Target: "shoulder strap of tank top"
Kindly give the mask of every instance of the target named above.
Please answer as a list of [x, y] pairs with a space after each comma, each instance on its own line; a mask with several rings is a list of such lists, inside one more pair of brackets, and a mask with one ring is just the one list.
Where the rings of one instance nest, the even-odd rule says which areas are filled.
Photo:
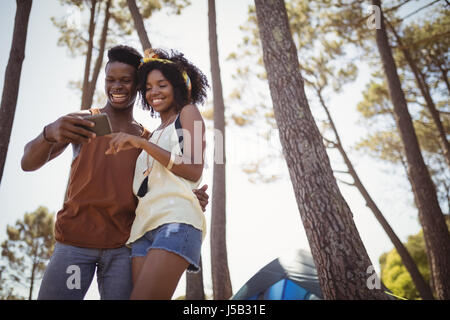
[[151, 136], [151, 132], [142, 125], [143, 124], [138, 123], [139, 125], [142, 129], [141, 137], [142, 137], [148, 140]]
[[177, 132], [179, 145], [180, 145], [181, 152], [183, 153], [183, 140], [184, 140], [182, 127], [181, 123], [180, 116], [181, 113], [179, 113], [174, 123], [176, 132]]
[[100, 114], [100, 109], [98, 108], [90, 108], [89, 110], [91, 113], [91, 115], [96, 115]]

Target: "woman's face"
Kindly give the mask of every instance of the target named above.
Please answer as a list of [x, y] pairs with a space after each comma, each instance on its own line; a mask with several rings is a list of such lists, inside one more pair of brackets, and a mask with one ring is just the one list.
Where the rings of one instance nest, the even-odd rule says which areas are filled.
[[147, 77], [146, 88], [146, 93], [145, 97], [149, 105], [153, 108], [155, 112], [162, 113], [169, 111], [171, 108], [175, 108], [174, 99], [174, 90], [172, 85], [164, 76], [160, 70], [155, 69], [150, 72]]

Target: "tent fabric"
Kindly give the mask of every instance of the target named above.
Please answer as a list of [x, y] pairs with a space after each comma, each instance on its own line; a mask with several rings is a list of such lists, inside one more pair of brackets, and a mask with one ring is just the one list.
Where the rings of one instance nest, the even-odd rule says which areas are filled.
[[304, 299], [323, 299], [322, 292], [320, 287], [316, 269], [312, 256], [308, 251], [302, 249], [298, 249], [279, 257], [268, 264], [256, 273], [232, 298], [235, 300], [260, 299], [273, 300], [271, 299], [281, 300]]
[[267, 300], [315, 300], [319, 298], [310, 292], [288, 279], [282, 279], [268, 288], [263, 294], [257, 295], [248, 300], [256, 300], [260, 299]]

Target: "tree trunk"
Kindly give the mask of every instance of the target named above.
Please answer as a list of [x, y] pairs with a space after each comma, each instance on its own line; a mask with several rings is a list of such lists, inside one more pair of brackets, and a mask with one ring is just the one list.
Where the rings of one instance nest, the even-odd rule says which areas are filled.
[[0, 108], [0, 184], [2, 179], [12, 128], [15, 114], [19, 90], [22, 65], [25, 55], [25, 49], [29, 16], [32, 4], [32, 0], [16, 0], [16, 11], [13, 35], [9, 58], [5, 73], [2, 97]]
[[33, 258], [33, 262], [30, 279], [30, 284], [29, 295], [28, 300], [32, 300], [32, 296], [34, 287], [35, 276], [35, 272], [38, 262], [37, 255], [36, 251], [38, 250], [34, 247], [33, 248], [33, 254], [34, 254]]
[[430, 264], [430, 270], [434, 281], [437, 299], [450, 299], [450, 237], [437, 197], [435, 188], [423, 159], [415, 132], [397, 71], [396, 66], [388, 40], [381, 8], [380, 0], [372, 0], [372, 4], [380, 8], [381, 28], [376, 30], [376, 40], [378, 48], [382, 61], [388, 84], [390, 96], [393, 104], [394, 112], [396, 121], [404, 147], [408, 165], [408, 169], [412, 182], [412, 189], [416, 196], [419, 212], [419, 219], [422, 224], [428, 259]]
[[[226, 234], [226, 192], [225, 167], [226, 163], [225, 158], [225, 128], [224, 105], [220, 75], [216, 27], [215, 0], [208, 0], [209, 41], [210, 51], [211, 70], [213, 90], [214, 116], [214, 130], [222, 133], [223, 140], [222, 144], [223, 148], [222, 152], [224, 156], [223, 165], [214, 161], [212, 201], [211, 222], [211, 264], [214, 299], [227, 299], [231, 297], [232, 293], [232, 289], [227, 259]], [[216, 149], [217, 143], [215, 146], [215, 153], [220, 151]]]
[[446, 83], [447, 89], [450, 95], [450, 84], [447, 74], [447, 70], [441, 67], [443, 66], [439, 65], [439, 68], [441, 72], [443, 81]]
[[153, 48], [152, 47], [146, 32], [145, 27], [142, 16], [140, 13], [135, 1], [136, 0], [127, 0], [127, 3], [131, 14], [133, 18], [134, 24], [144, 51], [149, 48]]
[[368, 282], [375, 277], [367, 273], [372, 264], [356, 228], [350, 209], [339, 191], [321, 136], [312, 116], [305, 94], [303, 80], [300, 73], [297, 51], [290, 32], [286, 9], [283, 0], [255, 0], [257, 19], [263, 51], [264, 62], [267, 72], [277, 125], [279, 129], [280, 138], [287, 164], [300, 214], [316, 266], [322, 291], [325, 299], [387, 299], [378, 280], [373, 283]]
[[[204, 288], [203, 279], [202, 260], [200, 256], [200, 271], [197, 273], [186, 273], [186, 293], [185, 300], [205, 300]], [[144, 50], [151, 47], [151, 45], [146, 31], [144, 25], [143, 19], [135, 2], [135, 0], [127, 0], [128, 6], [133, 17], [135, 26], [137, 30], [141, 44]]]
[[444, 156], [448, 166], [450, 167], [450, 146], [445, 129], [440, 118], [440, 114], [431, 96], [430, 88], [425, 78], [425, 74], [415, 65], [413, 60], [410, 57], [411, 68], [415, 67], [415, 77], [417, 77], [417, 82], [422, 84], [420, 89], [425, 99], [427, 107], [438, 130], [439, 137], [439, 141], [444, 154]]
[[100, 40], [99, 41], [99, 50], [95, 65], [92, 74], [91, 81], [89, 81], [88, 89], [85, 97], [85, 101], [83, 103], [83, 108], [87, 109], [91, 108], [94, 94], [99, 73], [102, 65], [106, 42], [108, 31], [108, 27], [111, 14], [110, 15], [110, 10], [111, 0], [108, 0], [106, 4], [104, 21]]
[[422, 94], [425, 100], [427, 108], [431, 115], [434, 123], [438, 131], [439, 137], [439, 141], [446, 161], [448, 166], [450, 167], [450, 145], [447, 139], [445, 130], [441, 121], [439, 113], [431, 96], [429, 87], [427, 83], [424, 75], [419, 68], [418, 68], [407, 47], [404, 47], [401, 39], [397, 33], [394, 27], [386, 20], [387, 23], [395, 37], [402, 52], [415, 77], [416, 83]]
[[185, 299], [188, 300], [205, 300], [204, 287], [203, 282], [202, 263], [202, 259], [200, 256], [200, 261], [199, 265], [200, 267], [200, 271], [196, 273], [192, 273], [188, 272], [186, 274], [186, 295]]
[[89, 33], [88, 45], [87, 49], [85, 66], [83, 84], [82, 89], [81, 110], [85, 110], [91, 107], [86, 105], [86, 98], [88, 94], [89, 87], [89, 83], [91, 68], [92, 55], [93, 47], [93, 41], [95, 33], [95, 25], [96, 27], [95, 18], [97, 0], [91, 0], [90, 20], [89, 25], [88, 33]]
[[422, 275], [419, 271], [416, 264], [404, 245], [397, 236], [374, 201], [361, 181], [341, 142], [340, 137], [335, 126], [334, 122], [322, 96], [320, 89], [316, 89], [316, 91], [322, 106], [327, 115], [331, 128], [333, 131], [336, 138], [336, 142], [335, 145], [342, 157], [348, 169], [349, 174], [352, 176], [354, 183], [353, 185], [357, 188], [365, 200], [366, 201], [366, 205], [373, 213], [375, 217], [385, 231], [401, 258], [404, 265], [410, 274], [413, 281], [423, 300], [432, 300], [434, 299], [431, 288], [424, 279]]

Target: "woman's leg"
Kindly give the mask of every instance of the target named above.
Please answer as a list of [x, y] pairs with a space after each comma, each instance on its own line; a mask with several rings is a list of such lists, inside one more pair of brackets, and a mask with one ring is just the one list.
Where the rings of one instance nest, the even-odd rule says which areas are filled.
[[[147, 254], [141, 266], [140, 261], [136, 261], [137, 258], [133, 258], [133, 281], [135, 285], [130, 298], [132, 300], [170, 300], [183, 273], [189, 265], [187, 261], [175, 253], [160, 249], [151, 249]], [[136, 281], [134, 281], [134, 273], [140, 269], [140, 271]]]
[[146, 258], [145, 256], [141, 257], [140, 256], [136, 257], [133, 257], [132, 260], [132, 280], [133, 286], [135, 286], [139, 275]]

